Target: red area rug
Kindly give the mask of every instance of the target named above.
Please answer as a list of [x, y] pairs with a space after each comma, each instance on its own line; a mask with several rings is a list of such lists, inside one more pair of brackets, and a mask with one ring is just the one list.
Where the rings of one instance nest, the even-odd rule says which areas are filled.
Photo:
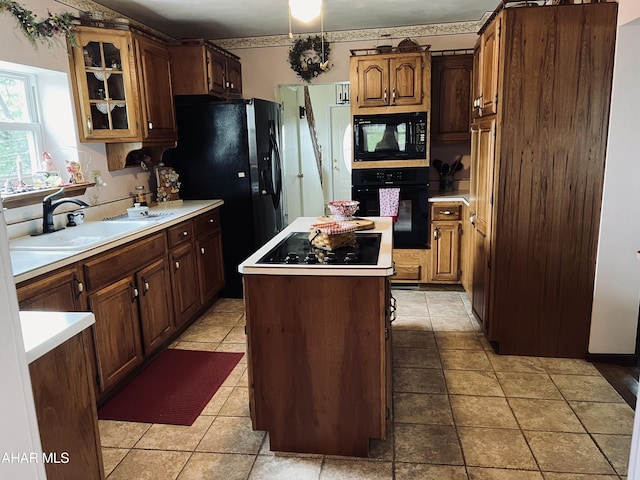
[[240, 353], [198, 351], [174, 349], [166, 349], [121, 391], [99, 409], [98, 414], [99, 419], [180, 425], [191, 425], [237, 364], [244, 354]]

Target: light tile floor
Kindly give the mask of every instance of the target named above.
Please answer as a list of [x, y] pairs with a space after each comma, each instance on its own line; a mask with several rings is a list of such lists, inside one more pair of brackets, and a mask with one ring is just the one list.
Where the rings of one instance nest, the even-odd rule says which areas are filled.
[[[634, 412], [591, 364], [578, 360], [494, 355], [470, 313], [470, 305], [464, 292], [394, 289], [399, 315], [393, 325], [393, 369], [394, 415], [393, 430], [386, 441], [372, 440], [369, 459], [316, 455], [277, 454], [270, 451], [266, 433], [252, 430], [249, 417], [246, 361], [244, 357], [191, 427], [109, 421], [99, 421], [107, 480], [202, 480], [288, 480], [413, 480], [609, 480], [626, 478]], [[171, 347], [215, 351], [245, 351], [243, 301], [223, 298], [189, 328]]]

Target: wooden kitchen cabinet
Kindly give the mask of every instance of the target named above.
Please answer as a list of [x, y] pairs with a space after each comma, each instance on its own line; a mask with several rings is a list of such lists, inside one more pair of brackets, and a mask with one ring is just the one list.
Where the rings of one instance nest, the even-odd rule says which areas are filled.
[[[480, 40], [482, 80], [481, 120], [477, 120], [472, 137], [472, 210], [475, 214], [474, 245], [473, 309], [482, 319], [489, 338], [501, 354], [586, 358], [588, 347], [607, 139], [601, 135], [608, 127], [616, 30], [617, 2], [582, 4], [506, 7], [482, 30]], [[493, 85], [499, 85], [494, 96]]]
[[171, 62], [168, 50], [164, 45], [145, 36], [137, 34], [134, 36], [136, 56], [136, 65], [138, 69], [138, 74], [142, 127], [142, 142], [146, 144], [171, 144], [177, 141], [177, 131], [171, 79]]
[[461, 218], [461, 203], [442, 203], [438, 202], [432, 205], [432, 224], [431, 263], [430, 282], [435, 283], [459, 283], [461, 276], [461, 265], [460, 258], [462, 229]]
[[89, 306], [96, 318], [94, 329], [97, 370], [101, 392], [107, 391], [124, 378], [141, 363], [145, 355], [153, 352], [171, 335], [173, 328], [173, 312], [167, 300], [171, 291], [167, 283], [165, 233], [160, 232], [83, 262], [84, 273], [87, 285]]
[[469, 300], [471, 300], [473, 269], [473, 252], [472, 248], [473, 228], [471, 221], [471, 212], [470, 207], [464, 203], [462, 205], [462, 217], [461, 221], [463, 234], [461, 241], [461, 283], [466, 293]]
[[490, 250], [491, 244], [491, 230], [493, 198], [493, 175], [495, 156], [496, 116], [490, 116], [480, 119], [472, 125], [472, 131], [471, 168], [472, 174], [470, 194], [471, 226], [471, 255], [473, 259], [472, 291], [471, 295], [472, 311], [483, 327], [489, 340], [495, 340], [495, 331], [491, 328], [488, 311]]
[[497, 106], [499, 99], [499, 95], [498, 74], [501, 60], [500, 47], [501, 35], [503, 18], [502, 13], [496, 16], [492, 22], [488, 25], [479, 38], [476, 47], [474, 55], [474, 69], [477, 68], [477, 72], [474, 80], [474, 94], [473, 104], [475, 116], [482, 116], [491, 115], [497, 113]]
[[456, 55], [432, 55], [432, 85], [431, 102], [432, 106], [431, 123], [431, 139], [435, 142], [468, 142], [470, 138], [471, 110], [472, 101], [471, 96], [473, 61], [473, 54], [458, 54]]
[[168, 229], [167, 234], [170, 251], [168, 255], [170, 267], [175, 319], [177, 329], [183, 325], [197, 313], [201, 306], [200, 295], [200, 287], [198, 277], [198, 259], [194, 244], [194, 225], [193, 220], [188, 220]]
[[194, 221], [196, 244], [198, 275], [200, 295], [200, 301], [203, 305], [212, 300], [219, 291], [223, 288], [225, 283], [223, 257], [221, 228], [220, 217], [220, 210], [216, 209], [195, 218]]
[[244, 275], [244, 295], [246, 308], [247, 354], [251, 419], [254, 429], [269, 431], [271, 450], [282, 451], [367, 457], [371, 438], [386, 439], [388, 421], [391, 417], [392, 408], [390, 368], [391, 364], [390, 289], [387, 277], [260, 275]]
[[127, 31], [87, 27], [76, 27], [75, 32], [77, 46], [70, 47], [71, 72], [79, 136], [81, 142], [135, 141], [140, 139], [140, 103], [131, 34]]
[[108, 390], [121, 380], [137, 366], [142, 362], [144, 352], [142, 346], [140, 327], [140, 316], [138, 308], [138, 297], [139, 293], [135, 283], [135, 277], [130, 275], [94, 292], [89, 294], [89, 301], [90, 307], [96, 318], [94, 328], [98, 381], [101, 393]]
[[141, 33], [128, 30], [78, 26], [75, 30], [77, 46], [69, 46], [72, 79], [79, 135], [82, 142], [120, 143], [141, 142], [145, 145], [174, 145], [177, 138], [171, 79], [169, 54], [165, 46]]
[[148, 355], [156, 351], [165, 343], [175, 330], [173, 309], [170, 300], [169, 292], [171, 292], [170, 273], [166, 257], [162, 256], [160, 259], [136, 273], [136, 284], [138, 289], [139, 297], [141, 326], [144, 354]]
[[90, 367], [90, 352], [85, 343], [87, 338], [83, 333], [79, 333], [46, 354], [32, 362], [29, 366], [34, 402], [43, 452], [53, 456], [45, 465], [47, 480], [66, 480], [70, 479], [99, 480], [104, 479], [104, 473], [96, 407], [94, 397], [92, 373]]
[[242, 79], [241, 64], [238, 57], [208, 42], [193, 44], [188, 44], [169, 46], [171, 57], [173, 90], [175, 95], [186, 95], [209, 94], [225, 98], [236, 97], [240, 98], [242, 93]]
[[16, 287], [20, 310], [56, 311], [65, 312], [81, 311], [85, 309], [86, 301], [81, 271], [75, 264], [20, 284]]
[[351, 103], [352, 112], [363, 109], [361, 113], [386, 113], [397, 107], [407, 111], [430, 111], [431, 55], [427, 52], [416, 52], [414, 53], [405, 53], [374, 55], [359, 55], [350, 57]]
[[430, 257], [428, 249], [393, 249], [393, 259], [395, 272], [391, 279], [393, 283], [428, 283], [430, 272]]

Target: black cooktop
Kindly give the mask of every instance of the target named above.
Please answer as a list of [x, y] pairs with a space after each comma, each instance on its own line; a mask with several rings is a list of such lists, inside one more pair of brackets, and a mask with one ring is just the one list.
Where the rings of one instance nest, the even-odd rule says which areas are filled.
[[381, 233], [356, 233], [356, 244], [352, 246], [341, 247], [333, 251], [328, 251], [312, 246], [308, 238], [309, 232], [293, 232], [259, 260], [257, 264], [300, 264], [305, 266], [320, 265], [377, 265], [381, 239]]

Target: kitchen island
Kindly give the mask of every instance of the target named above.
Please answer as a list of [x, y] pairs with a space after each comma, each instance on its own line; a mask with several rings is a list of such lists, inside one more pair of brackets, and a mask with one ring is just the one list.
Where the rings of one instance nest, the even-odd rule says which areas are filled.
[[299, 218], [238, 267], [243, 276], [246, 316], [247, 350], [251, 416], [254, 429], [269, 431], [271, 450], [279, 451], [367, 457], [369, 448], [369, 439], [385, 439], [392, 410], [391, 381], [391, 298], [389, 277], [393, 274], [392, 247], [392, 224], [390, 218], [374, 218], [375, 228], [355, 235], [377, 234], [380, 240], [377, 259], [371, 264], [353, 264], [299, 263], [261, 263], [264, 257], [294, 232], [308, 232], [315, 218]]

